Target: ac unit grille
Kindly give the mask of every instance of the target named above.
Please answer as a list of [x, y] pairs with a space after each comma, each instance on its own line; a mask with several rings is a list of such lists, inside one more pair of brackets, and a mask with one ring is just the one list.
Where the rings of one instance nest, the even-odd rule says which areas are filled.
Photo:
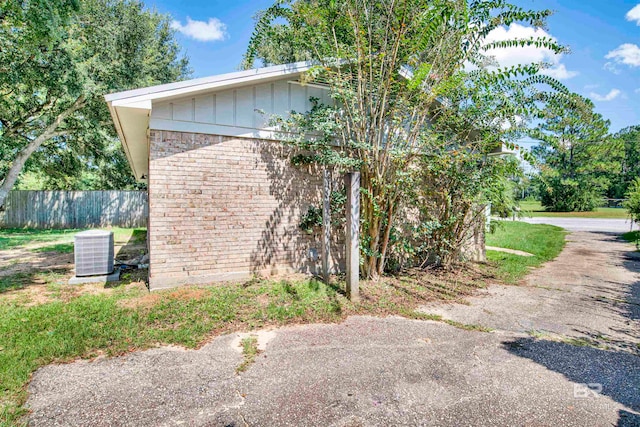
[[105, 275], [111, 274], [114, 269], [114, 241], [112, 232], [99, 230], [90, 230], [76, 234], [74, 246], [74, 253], [76, 272], [76, 276], [80, 277], [84, 276]]

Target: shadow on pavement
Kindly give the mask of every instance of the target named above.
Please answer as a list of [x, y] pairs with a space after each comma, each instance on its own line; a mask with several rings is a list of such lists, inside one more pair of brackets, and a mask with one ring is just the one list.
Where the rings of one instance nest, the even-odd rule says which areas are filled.
[[[583, 347], [555, 341], [526, 338], [521, 338], [502, 342], [503, 347], [514, 355], [534, 361], [550, 370], [561, 374], [573, 383], [585, 385], [599, 384], [602, 388], [600, 394], [607, 396], [633, 411], [640, 412], [640, 394], [637, 389], [640, 382], [640, 357], [626, 352], [617, 352], [602, 350], [587, 346]], [[640, 426], [640, 415], [636, 413], [627, 411], [620, 411], [619, 426]], [[592, 395], [577, 398], [598, 398]]]
[[618, 411], [619, 419], [615, 427], [636, 427], [640, 426], [640, 415], [624, 410]]
[[[597, 313], [622, 317], [626, 319], [623, 326], [595, 330], [584, 327], [574, 327], [573, 330], [583, 336], [584, 343], [592, 346], [606, 348], [610, 350], [622, 350], [640, 356], [640, 280], [635, 281], [631, 283], [612, 280], [605, 280], [597, 279], [597, 285], [583, 285], [584, 289], [591, 288], [590, 294], [583, 297], [585, 302], [597, 309]], [[631, 272], [637, 274], [640, 279], [640, 252], [631, 250], [620, 252], [619, 261], [622, 267]], [[606, 232], [594, 232], [594, 233], [608, 236], [610, 240], [622, 240], [618, 234]], [[589, 276], [583, 275], [587, 278], [596, 279]]]

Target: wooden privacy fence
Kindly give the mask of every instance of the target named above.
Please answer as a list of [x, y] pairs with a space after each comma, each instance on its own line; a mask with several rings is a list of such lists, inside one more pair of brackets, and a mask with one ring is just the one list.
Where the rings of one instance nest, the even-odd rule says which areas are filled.
[[6, 200], [2, 221], [2, 226], [9, 228], [79, 228], [115, 226], [124, 227], [147, 227], [148, 208], [147, 193], [143, 191], [11, 191]]

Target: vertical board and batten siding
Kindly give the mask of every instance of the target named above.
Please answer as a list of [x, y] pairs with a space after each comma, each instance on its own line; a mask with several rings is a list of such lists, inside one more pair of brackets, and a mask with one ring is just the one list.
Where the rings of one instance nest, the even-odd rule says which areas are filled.
[[[155, 129], [176, 130], [166, 126], [167, 121], [205, 124], [237, 130], [229, 135], [241, 136], [243, 128], [248, 134], [253, 130], [267, 130], [270, 115], [287, 116], [290, 111], [305, 112], [311, 109], [310, 97], [318, 98], [321, 103], [328, 104], [332, 102], [327, 89], [314, 85], [303, 85], [299, 83], [285, 80], [278, 81], [226, 90], [208, 94], [174, 100], [169, 102], [154, 103], [151, 115], [152, 121], [150, 128]], [[215, 133], [220, 133], [220, 129], [216, 129]]]
[[143, 191], [11, 191], [6, 200], [2, 224], [6, 228], [79, 228], [115, 226], [124, 227], [146, 227], [148, 212], [147, 193]]

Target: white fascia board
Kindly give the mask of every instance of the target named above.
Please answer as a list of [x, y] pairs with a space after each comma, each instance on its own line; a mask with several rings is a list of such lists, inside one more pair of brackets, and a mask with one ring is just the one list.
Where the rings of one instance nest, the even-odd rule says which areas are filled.
[[135, 169], [134, 163], [130, 152], [128, 148], [128, 145], [123, 132], [122, 126], [119, 119], [117, 110], [113, 107], [111, 102], [108, 102], [108, 108], [116, 129], [117, 134], [121, 142], [124, 151], [135, 178], [138, 180], [140, 175]]
[[123, 102], [108, 102], [108, 107], [111, 115], [119, 138], [121, 142], [130, 166], [136, 179], [143, 183], [146, 179], [145, 177], [148, 173], [148, 141], [147, 134], [151, 110], [151, 101], [129, 103]]
[[297, 62], [299, 63], [286, 64], [219, 75], [150, 87], [127, 91], [110, 94], [105, 96], [106, 102], [127, 102], [136, 103], [142, 101], [162, 100], [190, 95], [231, 86], [241, 85], [263, 80], [275, 79], [290, 75], [298, 75], [307, 71], [315, 65], [310, 62]]
[[110, 105], [114, 107], [123, 107], [139, 109], [146, 110], [150, 112], [152, 108], [152, 100], [135, 100], [123, 99], [109, 102]]
[[499, 147], [487, 154], [491, 157], [498, 156], [517, 156], [519, 151], [511, 149], [507, 148], [506, 144], [502, 143], [500, 147]]

